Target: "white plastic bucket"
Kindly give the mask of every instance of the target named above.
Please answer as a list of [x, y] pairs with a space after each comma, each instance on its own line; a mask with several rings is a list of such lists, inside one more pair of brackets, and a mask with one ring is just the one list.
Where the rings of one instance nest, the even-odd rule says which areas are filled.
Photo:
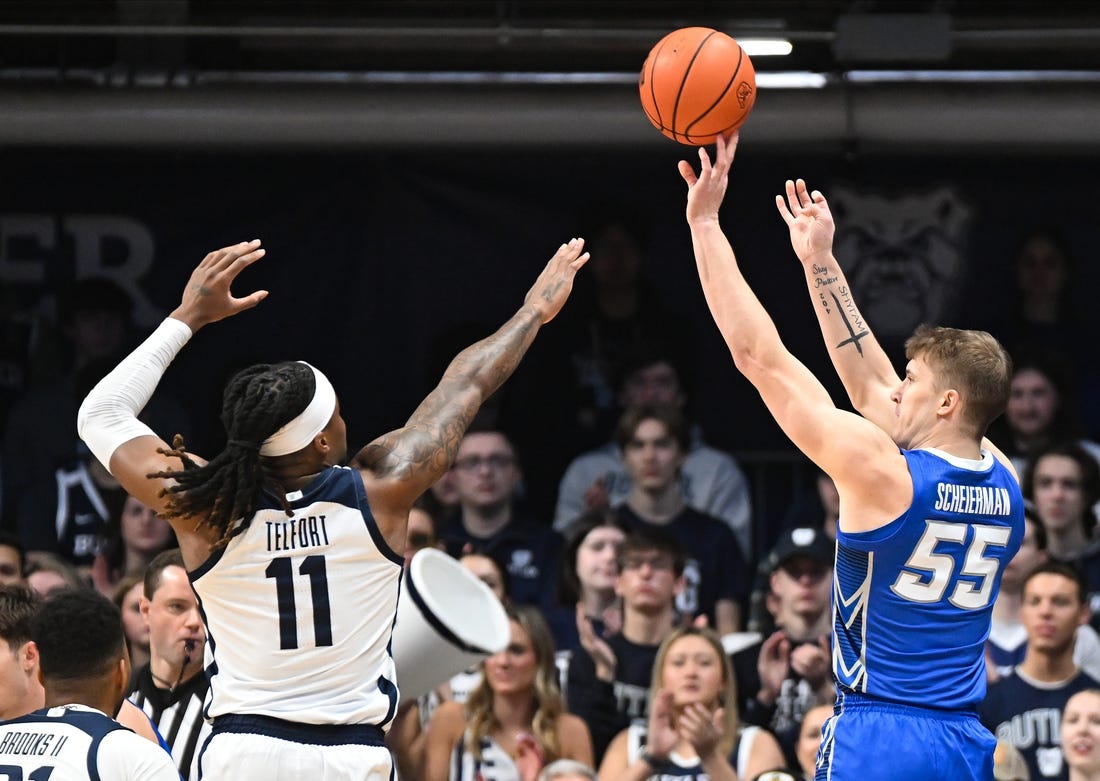
[[454, 559], [439, 550], [428, 548], [416, 552], [403, 579], [392, 645], [401, 700], [407, 701], [425, 694], [482, 659], [505, 648], [510, 640], [509, 622], [503, 607], [489, 587]]

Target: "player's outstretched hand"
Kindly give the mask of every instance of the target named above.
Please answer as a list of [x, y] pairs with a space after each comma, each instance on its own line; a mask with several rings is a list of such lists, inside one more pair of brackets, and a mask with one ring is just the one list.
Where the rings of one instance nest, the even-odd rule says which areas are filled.
[[786, 196], [776, 195], [776, 204], [780, 215], [789, 228], [792, 247], [802, 263], [806, 265], [831, 256], [835, 227], [833, 218], [825, 196], [819, 190], [809, 191], [803, 179], [785, 181]]
[[525, 297], [525, 305], [533, 307], [539, 312], [543, 325], [553, 319], [559, 312], [571, 293], [576, 272], [589, 260], [589, 253], [583, 252], [584, 238], [573, 238], [567, 243], [560, 246], [555, 254], [549, 261]]
[[184, 290], [180, 306], [171, 313], [172, 317], [186, 323], [193, 332], [206, 325], [231, 316], [256, 306], [269, 294], [267, 290], [259, 290], [241, 298], [234, 297], [230, 289], [234, 280], [242, 270], [264, 256], [265, 252], [258, 239], [223, 248], [207, 254], [192, 274]]
[[718, 213], [726, 191], [728, 180], [728, 172], [733, 161], [739, 138], [739, 132], [735, 131], [727, 137], [719, 136], [716, 140], [715, 160], [713, 164], [704, 146], [699, 148], [700, 170], [697, 175], [690, 162], [682, 161], [678, 162], [678, 169], [688, 188], [686, 215], [689, 223], [699, 221], [718, 220]]

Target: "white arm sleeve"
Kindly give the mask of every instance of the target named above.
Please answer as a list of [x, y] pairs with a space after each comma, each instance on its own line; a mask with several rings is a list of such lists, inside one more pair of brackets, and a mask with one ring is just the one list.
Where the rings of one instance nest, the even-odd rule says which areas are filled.
[[81, 405], [77, 419], [78, 433], [102, 465], [109, 469], [111, 457], [117, 448], [129, 440], [142, 436], [155, 434], [148, 426], [138, 420], [137, 416], [148, 402], [167, 367], [193, 334], [190, 328], [179, 320], [167, 317], [151, 335], [93, 388]]

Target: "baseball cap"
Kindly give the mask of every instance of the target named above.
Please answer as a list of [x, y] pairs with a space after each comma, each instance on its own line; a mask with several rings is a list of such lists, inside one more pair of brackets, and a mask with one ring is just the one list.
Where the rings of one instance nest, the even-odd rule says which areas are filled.
[[763, 569], [769, 573], [773, 572], [790, 559], [799, 556], [806, 556], [830, 567], [834, 566], [835, 548], [835, 541], [820, 530], [804, 527], [784, 531], [765, 561]]

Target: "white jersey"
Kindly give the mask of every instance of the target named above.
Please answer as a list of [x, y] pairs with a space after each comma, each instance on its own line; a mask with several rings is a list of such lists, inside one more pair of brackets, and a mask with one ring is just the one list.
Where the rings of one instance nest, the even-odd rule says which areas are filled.
[[302, 490], [286, 495], [294, 514], [289, 518], [275, 497], [263, 494], [248, 528], [190, 574], [209, 635], [204, 658], [211, 685], [205, 712], [211, 718], [231, 714], [252, 714], [309, 724], [367, 724], [383, 727], [391, 720], [399, 703], [394, 664], [389, 647], [396, 612], [403, 558], [389, 549], [368, 506], [362, 479], [357, 470], [330, 466]]
[[98, 710], [75, 704], [40, 710], [14, 720], [0, 723], [0, 776], [7, 780], [50, 781], [179, 781], [179, 775], [169, 754], [156, 744], [135, 734]]
[[[677, 779], [681, 781], [707, 781], [708, 777], [702, 770], [701, 760], [697, 757], [683, 757], [672, 751], [668, 759], [667, 767], [657, 769], [657, 773], [648, 777], [647, 781], [654, 779]], [[746, 725], [741, 728], [737, 741], [728, 759], [730, 765], [740, 778], [748, 778], [748, 768], [755, 739], [762, 732], [759, 726]], [[627, 728], [627, 754], [628, 764], [632, 764], [640, 758], [645, 749], [649, 725], [644, 721], [636, 720]]]
[[481, 758], [477, 758], [465, 748], [468, 734], [464, 734], [462, 738], [453, 749], [448, 781], [520, 781], [520, 774], [513, 757], [498, 744], [496, 740], [488, 736], [482, 738], [480, 742]]

